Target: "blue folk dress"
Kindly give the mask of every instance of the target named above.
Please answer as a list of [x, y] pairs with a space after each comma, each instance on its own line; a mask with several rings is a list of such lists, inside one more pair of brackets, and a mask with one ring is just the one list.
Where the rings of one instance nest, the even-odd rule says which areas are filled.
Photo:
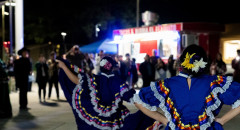
[[[140, 111], [130, 115], [130, 111], [123, 105], [123, 100], [128, 102], [133, 103], [133, 95], [135, 94], [135, 90], [129, 88], [128, 85], [121, 81], [119, 77], [118, 77], [113, 74], [108, 74], [102, 73], [98, 75], [94, 75], [91, 79], [87, 74], [80, 72], [78, 67], [72, 65], [75, 72], [78, 73], [79, 84], [75, 84], [70, 81], [64, 71], [61, 68], [59, 74], [59, 79], [62, 89], [67, 100], [71, 106], [76, 120], [77, 125], [79, 130], [89, 130], [104, 129], [113, 130], [117, 129], [130, 130], [138, 130], [145, 129], [153, 124], [154, 120], [150, 118], [145, 115]], [[70, 65], [65, 61], [64, 61], [67, 66]]]
[[218, 123], [214, 121], [216, 115], [218, 115], [223, 104], [230, 105], [234, 108], [238, 107], [240, 104], [240, 84], [232, 81], [232, 77], [216, 76], [203, 75], [201, 76], [191, 78], [191, 86], [189, 90], [188, 84], [186, 78], [189, 78], [189, 76], [183, 73], [178, 74], [180, 75], [174, 77], [156, 82], [152, 82], [150, 86], [145, 88], [142, 88], [139, 93], [134, 95], [134, 101], [142, 105], [146, 108], [152, 111], [156, 111], [158, 107], [163, 111], [166, 117], [169, 121], [165, 129], [180, 130], [186, 129], [191, 130], [195, 130], [199, 129], [204, 130], [223, 130], [222, 126]]

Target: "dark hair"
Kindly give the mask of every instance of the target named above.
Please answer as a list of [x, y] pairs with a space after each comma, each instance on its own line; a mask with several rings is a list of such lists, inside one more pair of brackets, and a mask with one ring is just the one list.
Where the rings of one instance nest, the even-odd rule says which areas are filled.
[[240, 53], [240, 50], [238, 48], [237, 53]]
[[[194, 57], [193, 55], [194, 58], [192, 59], [197, 60], [199, 61], [202, 57], [204, 62], [208, 62], [207, 56], [205, 50], [201, 47], [197, 45], [194, 44], [190, 45], [186, 48], [185, 48], [180, 57], [180, 62], [183, 63], [185, 59], [187, 52], [190, 56], [191, 55], [195, 53]], [[209, 65], [208, 63], [206, 66], [206, 67], [201, 69], [197, 72], [192, 71], [192, 69], [188, 69], [183, 67], [183, 72], [185, 72], [193, 76], [198, 76], [207, 72]], [[192, 61], [190, 60], [190, 62], [194, 62]]]
[[114, 60], [110, 57], [108, 56], [103, 57], [100, 62], [101, 65], [101, 61], [103, 60], [107, 60], [108, 63], [111, 64], [110, 66], [106, 67], [107, 66], [102, 66], [100, 65], [100, 71], [104, 73], [108, 74], [112, 72], [113, 67], [116, 67], [117, 64], [115, 60]]

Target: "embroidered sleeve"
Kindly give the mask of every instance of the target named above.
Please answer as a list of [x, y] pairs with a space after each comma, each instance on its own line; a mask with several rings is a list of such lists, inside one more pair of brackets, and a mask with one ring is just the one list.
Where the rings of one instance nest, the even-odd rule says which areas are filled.
[[152, 89], [153, 86], [154, 88], [156, 83], [154, 81], [153, 83], [152, 81], [151, 86], [143, 88], [140, 90], [139, 94], [135, 94], [134, 97], [134, 102], [135, 102], [142, 105], [146, 108], [152, 111], [156, 111], [160, 103], [160, 101], [155, 97], [154, 92]]
[[214, 89], [214, 87], [216, 92], [218, 90], [220, 93], [218, 97], [219, 99], [223, 104], [230, 105], [233, 107], [231, 108], [235, 108], [239, 106], [240, 106], [240, 83], [232, 81], [232, 77], [228, 76], [228, 77], [221, 76], [217, 76], [217, 80], [216, 80], [211, 83], [211, 89]]

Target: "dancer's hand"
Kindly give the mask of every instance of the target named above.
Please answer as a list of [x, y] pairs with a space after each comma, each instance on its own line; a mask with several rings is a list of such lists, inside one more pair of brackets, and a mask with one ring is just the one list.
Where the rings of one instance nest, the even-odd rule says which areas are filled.
[[57, 62], [59, 67], [62, 68], [66, 66], [65, 63], [59, 60], [56, 60], [56, 62]]

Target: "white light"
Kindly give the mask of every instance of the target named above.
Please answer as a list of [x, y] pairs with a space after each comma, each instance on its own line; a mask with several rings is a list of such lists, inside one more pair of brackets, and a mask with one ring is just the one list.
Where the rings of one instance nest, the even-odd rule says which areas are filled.
[[12, 3], [6, 2], [5, 5], [7, 6], [11, 6], [9, 5], [13, 6], [16, 6], [16, 3]]
[[121, 36], [117, 35], [115, 36], [114, 37], [114, 41], [120, 41], [121, 40]]
[[8, 12], [4, 12], [4, 15], [9, 15], [9, 13]]
[[97, 27], [96, 30], [98, 32], [101, 30]]
[[64, 32], [61, 32], [62, 37], [63, 36], [66, 36], [68, 34]]

